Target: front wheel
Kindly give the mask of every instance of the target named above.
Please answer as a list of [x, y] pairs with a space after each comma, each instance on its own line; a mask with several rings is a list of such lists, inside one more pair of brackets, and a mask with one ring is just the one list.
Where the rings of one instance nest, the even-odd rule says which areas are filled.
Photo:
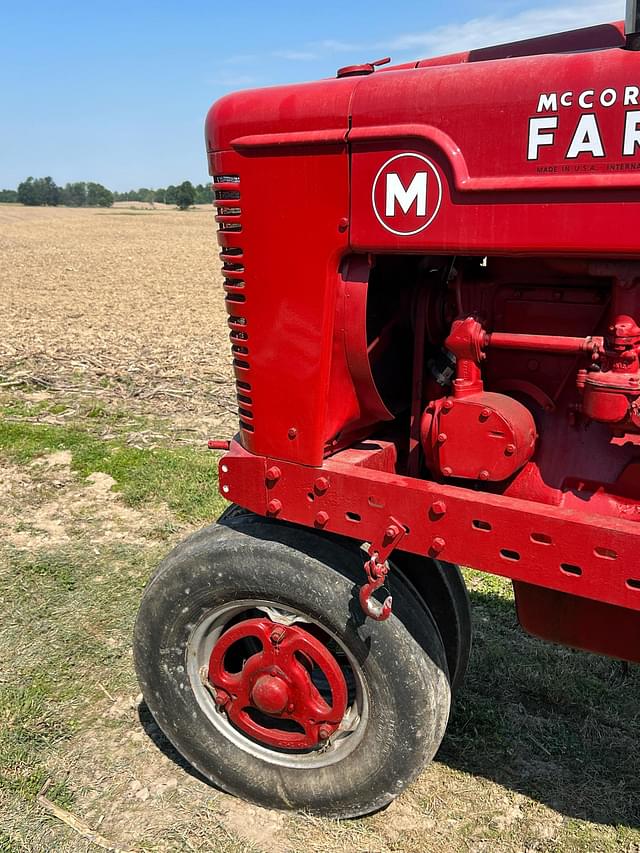
[[400, 577], [388, 577], [395, 608], [390, 619], [381, 623], [362, 618], [357, 601], [357, 585], [363, 582], [362, 560], [350, 549], [303, 529], [244, 516], [208, 527], [181, 543], [162, 563], [145, 591], [135, 627], [134, 648], [137, 671], [145, 700], [163, 732], [196, 769], [226, 791], [270, 808], [304, 810], [329, 817], [353, 817], [371, 812], [390, 802], [432, 758], [443, 737], [450, 708], [450, 691], [443, 643], [428, 609], [416, 599]]

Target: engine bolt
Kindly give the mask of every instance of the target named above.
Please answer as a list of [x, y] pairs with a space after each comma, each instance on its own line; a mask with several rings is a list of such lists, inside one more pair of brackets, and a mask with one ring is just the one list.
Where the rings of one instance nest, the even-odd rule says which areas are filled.
[[484, 421], [488, 419], [491, 413], [489, 409], [486, 408], [481, 411], [480, 415], [480, 419]]
[[435, 537], [432, 542], [431, 551], [436, 554], [441, 552], [444, 548], [446, 544], [445, 540], [441, 537]]
[[489, 471], [485, 469], [483, 469], [479, 474], [479, 479], [482, 480], [488, 480], [490, 476], [490, 475]]
[[444, 433], [439, 433], [437, 437], [437, 439], [438, 443], [442, 444], [443, 443], [447, 440], [447, 435]]
[[297, 435], [297, 430], [295, 427], [291, 427], [288, 431], [288, 438], [291, 440], [295, 439]]
[[399, 533], [398, 528], [394, 525], [390, 525], [385, 531], [385, 537], [388, 539], [394, 539]]
[[280, 479], [281, 475], [281, 470], [276, 466], [272, 466], [266, 470], [266, 478], [267, 482], [274, 483]]
[[321, 725], [318, 731], [318, 735], [321, 740], [327, 740], [331, 735], [331, 729], [325, 725]]
[[432, 514], [439, 517], [446, 513], [446, 503], [442, 500], [436, 500], [431, 506], [431, 510]]
[[452, 409], [453, 405], [453, 401], [450, 399], [446, 399], [443, 404], [443, 408], [445, 411], [449, 411]]
[[318, 477], [314, 483], [314, 489], [318, 494], [322, 494], [328, 490], [330, 484], [328, 478], [324, 477]]
[[277, 515], [282, 508], [282, 503], [277, 499], [273, 499], [268, 503], [267, 507], [267, 511], [269, 515]]
[[442, 469], [442, 471], [443, 475], [448, 477], [452, 475], [453, 473], [452, 469], [447, 466]]
[[[275, 645], [280, 644], [284, 638], [286, 634], [285, 627], [278, 627], [271, 632], [270, 637], [271, 642]], [[273, 672], [270, 674], [274, 675], [277, 673]]]
[[505, 455], [510, 456], [514, 454], [516, 449], [514, 444], [508, 444], [505, 448]]
[[317, 525], [322, 527], [326, 525], [329, 519], [328, 513], [324, 511], [321, 511], [316, 514], [315, 521]]

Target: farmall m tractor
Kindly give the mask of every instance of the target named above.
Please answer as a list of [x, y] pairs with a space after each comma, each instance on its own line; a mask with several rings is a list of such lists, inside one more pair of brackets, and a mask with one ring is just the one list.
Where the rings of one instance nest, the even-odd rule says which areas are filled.
[[162, 730], [193, 766], [221, 788], [263, 805], [344, 817], [360, 815], [386, 805], [427, 765], [445, 734], [451, 700], [464, 675], [470, 648], [470, 606], [458, 564], [511, 578], [522, 628], [549, 641], [640, 662], [640, 62], [636, 8], [630, 8], [627, 27], [617, 23], [396, 66], [376, 62], [341, 68], [336, 79], [234, 94], [216, 102], [207, 116], [206, 133], [239, 410], [239, 433], [230, 441], [218, 442], [220, 490], [233, 504], [215, 524], [188, 538], [165, 559], [145, 591], [135, 633], [137, 667], [145, 699]]

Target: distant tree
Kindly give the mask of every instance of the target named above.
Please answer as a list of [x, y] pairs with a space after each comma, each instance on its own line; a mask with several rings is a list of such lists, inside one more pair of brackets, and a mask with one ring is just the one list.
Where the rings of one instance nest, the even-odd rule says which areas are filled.
[[159, 188], [154, 191], [153, 198], [153, 202], [165, 203], [166, 199], [166, 189], [162, 188]]
[[213, 200], [213, 193], [210, 185], [204, 184], [197, 184], [195, 187], [195, 204], [211, 204]]
[[81, 207], [87, 205], [87, 185], [83, 182], [75, 182], [71, 183], [67, 183], [63, 190], [63, 201], [64, 205], [72, 207]]
[[39, 193], [32, 176], [31, 176], [19, 184], [17, 189], [18, 201], [23, 204], [29, 206], [34, 206], [42, 204]]
[[62, 190], [49, 175], [41, 180], [43, 203], [50, 206], [56, 206], [60, 204], [62, 200]]
[[114, 199], [113, 193], [105, 187], [99, 183], [89, 182], [86, 186], [86, 203], [90, 206], [110, 207], [113, 203]]
[[176, 201], [177, 205], [180, 210], [185, 210], [194, 204], [195, 198], [195, 189], [190, 181], [185, 181], [177, 188], [176, 197]]
[[61, 191], [50, 176], [36, 179], [30, 176], [24, 181], [19, 184], [17, 192], [17, 198], [20, 203], [30, 206], [46, 205], [55, 206], [59, 204], [61, 200]]
[[177, 187], [174, 185], [170, 185], [166, 188], [165, 195], [165, 204], [177, 204]]
[[18, 194], [16, 190], [4, 189], [6, 190], [0, 190], [0, 203], [14, 203], [18, 202]]

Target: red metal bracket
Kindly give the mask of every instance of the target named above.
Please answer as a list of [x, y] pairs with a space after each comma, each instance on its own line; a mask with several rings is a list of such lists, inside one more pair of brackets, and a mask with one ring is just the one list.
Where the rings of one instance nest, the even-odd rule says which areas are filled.
[[384, 584], [389, 569], [388, 558], [404, 536], [406, 531], [404, 525], [391, 516], [379, 541], [375, 540], [371, 543], [364, 543], [370, 558], [365, 564], [364, 568], [369, 581], [359, 589], [359, 600], [364, 614], [377, 621], [384, 621], [389, 617], [392, 611], [392, 595], [387, 596], [383, 605], [373, 598], [373, 593]]

